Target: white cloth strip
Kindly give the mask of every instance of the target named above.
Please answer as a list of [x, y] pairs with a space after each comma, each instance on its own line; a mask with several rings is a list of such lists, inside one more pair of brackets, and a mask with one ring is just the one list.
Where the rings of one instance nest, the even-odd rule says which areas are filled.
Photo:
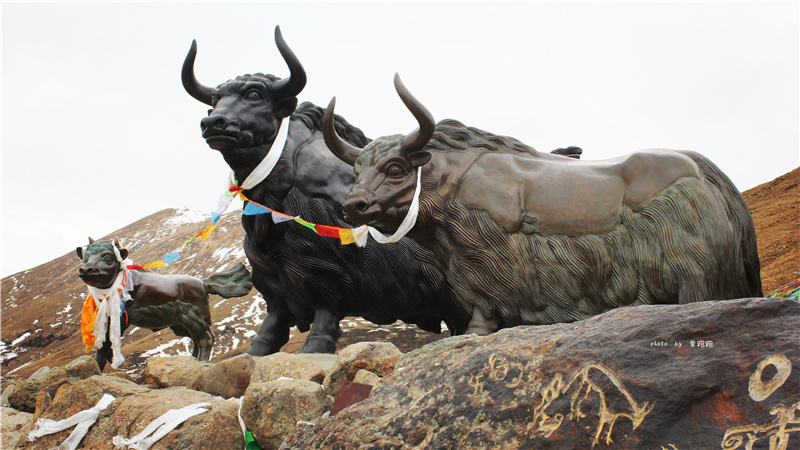
[[136, 450], [148, 450], [152, 445], [189, 418], [209, 411], [206, 407], [211, 408], [211, 403], [196, 403], [179, 409], [173, 409], [168, 411], [157, 418], [152, 422], [139, 434], [129, 439], [124, 438], [120, 435], [115, 436], [112, 440], [114, 446], [118, 449], [126, 448]]
[[27, 440], [31, 442], [43, 436], [65, 430], [74, 426], [77, 426], [70, 435], [58, 448], [58, 450], [75, 450], [90, 428], [96, 421], [101, 411], [114, 401], [115, 397], [105, 393], [94, 407], [80, 412], [66, 419], [58, 421], [40, 418], [37, 422], [35, 427], [27, 434]]
[[[288, 135], [288, 131], [290, 118], [287, 118], [282, 121], [272, 145], [268, 153], [255, 169], [251, 172], [240, 186], [242, 189], [249, 190], [256, 186], [269, 176], [274, 167], [277, 163], [283, 151]], [[232, 183], [235, 181], [233, 172], [231, 172], [230, 179]]]
[[393, 235], [387, 236], [382, 233], [378, 230], [370, 226], [364, 225], [353, 230], [353, 234], [357, 245], [364, 248], [367, 242], [366, 233], [367, 229], [369, 233], [378, 243], [384, 244], [397, 242], [402, 238], [412, 229], [416, 222], [419, 210], [419, 199], [421, 192], [421, 167], [418, 167], [416, 185], [412, 202], [404, 219]]
[[[105, 341], [106, 337], [107, 325], [109, 325], [109, 333], [112, 349], [112, 367], [116, 369], [124, 362], [124, 357], [121, 350], [121, 328], [120, 317], [123, 303], [130, 297], [124, 289], [124, 283], [127, 277], [127, 270], [123, 270], [118, 275], [111, 287], [106, 289], [100, 289], [86, 285], [98, 309], [93, 332], [95, 339], [94, 345], [99, 349]], [[124, 268], [124, 262], [122, 264]]]

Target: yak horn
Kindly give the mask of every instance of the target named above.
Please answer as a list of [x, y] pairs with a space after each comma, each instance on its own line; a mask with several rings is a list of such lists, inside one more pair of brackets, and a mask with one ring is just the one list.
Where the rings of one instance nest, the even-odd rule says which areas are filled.
[[273, 98], [277, 100], [292, 97], [296, 97], [303, 89], [307, 81], [306, 73], [299, 60], [284, 40], [279, 26], [275, 27], [275, 42], [282, 56], [286, 62], [290, 70], [290, 76], [277, 81], [272, 86]]
[[349, 165], [353, 166], [362, 149], [348, 143], [341, 138], [336, 131], [334, 125], [334, 110], [336, 98], [333, 97], [326, 110], [323, 119], [323, 135], [325, 143], [331, 151], [340, 159]]
[[403, 146], [408, 153], [422, 149], [426, 145], [433, 135], [435, 128], [435, 121], [432, 115], [410, 92], [402, 82], [398, 73], [396, 73], [394, 79], [394, 84], [397, 92], [403, 102], [417, 120], [419, 124], [419, 128], [405, 137], [403, 142]]
[[193, 40], [192, 44], [183, 64], [181, 76], [183, 86], [190, 95], [199, 101], [212, 107], [212, 93], [214, 89], [203, 85], [196, 79], [194, 72], [194, 66], [197, 50], [196, 40]]
[[89, 243], [90, 244], [95, 243], [95, 241], [92, 237], [88, 237]]

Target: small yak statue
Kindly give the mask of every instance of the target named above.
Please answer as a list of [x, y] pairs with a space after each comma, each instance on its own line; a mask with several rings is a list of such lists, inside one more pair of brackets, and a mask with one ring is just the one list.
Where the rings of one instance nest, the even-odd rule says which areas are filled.
[[616, 307], [762, 296], [760, 269], [753, 221], [745, 201], [730, 180], [711, 161], [693, 151], [648, 150], [605, 161], [586, 161], [538, 152], [511, 138], [499, 136], [448, 119], [435, 124], [430, 112], [406, 90], [397, 75], [394, 82], [400, 97], [419, 122], [419, 129], [405, 136], [399, 135], [377, 138], [362, 149], [340, 139], [332, 125], [334, 101], [328, 107], [324, 120], [325, 143], [344, 161], [354, 166], [355, 182], [343, 206], [346, 220], [354, 224], [369, 223], [384, 232], [395, 232], [418, 194], [419, 214], [408, 236], [434, 252], [463, 304], [473, 315], [468, 332], [487, 334], [505, 327], [571, 322], [588, 318]]
[[[125, 263], [129, 251], [121, 246], [119, 241], [96, 241], [89, 237], [89, 246], [77, 247], [76, 251], [83, 264], [79, 269], [79, 277], [87, 284], [92, 295], [85, 304], [82, 325], [84, 340], [88, 349], [92, 346], [99, 346], [95, 358], [101, 370], [109, 360], [115, 368], [123, 361], [119, 346], [120, 334], [132, 325], [157, 331], [169, 327], [178, 336], [189, 336], [193, 343], [192, 356], [204, 361], [209, 360], [214, 339], [208, 299], [209, 294], [215, 294], [225, 298], [240, 297], [248, 294], [252, 287], [249, 270], [240, 263], [230, 270], [218, 273], [206, 279], [182, 275], [165, 275], [142, 270], [128, 270]], [[97, 310], [106, 313], [98, 315]]]

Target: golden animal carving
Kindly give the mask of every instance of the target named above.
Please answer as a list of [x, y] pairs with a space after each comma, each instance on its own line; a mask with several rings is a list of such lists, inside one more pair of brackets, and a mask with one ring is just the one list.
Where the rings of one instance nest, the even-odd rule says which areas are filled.
[[[592, 442], [592, 447], [599, 443], [605, 431], [604, 443], [610, 444], [614, 425], [618, 419], [624, 417], [631, 421], [635, 430], [654, 407], [647, 402], [639, 404], [613, 372], [601, 363], [590, 363], [573, 375], [569, 383], [565, 383], [563, 374], [557, 372], [546, 387], [541, 391], [542, 401], [533, 411], [533, 424], [528, 431], [548, 438], [563, 424], [564, 420], [578, 420], [588, 416], [581, 409], [582, 403], [594, 392], [600, 397], [600, 403], [598, 412], [599, 420]], [[489, 357], [487, 380], [505, 382], [505, 386], [512, 389], [518, 387], [525, 378], [525, 367], [521, 363], [510, 361], [503, 356], [495, 353]], [[606, 400], [606, 393], [601, 385], [591, 379], [590, 373], [600, 373], [608, 379], [626, 399], [631, 409], [625, 412], [615, 412], [610, 409]], [[553, 401], [566, 393], [577, 385], [571, 397], [569, 414], [557, 413], [551, 415], [547, 410]], [[467, 383], [474, 388], [474, 394], [482, 393], [486, 381], [480, 381], [485, 375], [472, 375]]]
[[[800, 431], [800, 418], [796, 417], [800, 409], [800, 401], [787, 408], [782, 404], [775, 405], [770, 411], [770, 415], [776, 416], [773, 422], [761, 425], [755, 424], [731, 428], [723, 436], [722, 446], [723, 450], [733, 450], [745, 445], [744, 450], [751, 450], [758, 441], [768, 439], [769, 450], [788, 450], [789, 434]], [[759, 364], [749, 380], [749, 393], [751, 398], [756, 401], [763, 401], [771, 395], [786, 382], [791, 372], [792, 364], [784, 355], [776, 354], [768, 357]], [[772, 364], [778, 371], [767, 384], [762, 381], [762, 375], [765, 368]]]

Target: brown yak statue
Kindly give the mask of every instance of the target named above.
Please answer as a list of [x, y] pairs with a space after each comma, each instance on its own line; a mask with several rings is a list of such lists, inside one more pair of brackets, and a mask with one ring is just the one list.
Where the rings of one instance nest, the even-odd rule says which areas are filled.
[[430, 112], [414, 98], [396, 75], [395, 85], [400, 97], [419, 122], [419, 129], [406, 136], [398, 135], [374, 139], [363, 150], [339, 139], [331, 124], [335, 101], [330, 102], [324, 121], [325, 143], [344, 161], [354, 166], [356, 180], [343, 206], [346, 221], [356, 224], [369, 223], [384, 232], [394, 233], [413, 203], [418, 175], [421, 179], [418, 217], [408, 236], [431, 250], [445, 269], [461, 303], [474, 315], [467, 331], [485, 334], [507, 327], [577, 321], [619, 307], [762, 296], [755, 230], [747, 204], [730, 180], [708, 159], [693, 151], [647, 150], [605, 161], [588, 161], [541, 153], [511, 138], [499, 136], [448, 119], [435, 124]]

